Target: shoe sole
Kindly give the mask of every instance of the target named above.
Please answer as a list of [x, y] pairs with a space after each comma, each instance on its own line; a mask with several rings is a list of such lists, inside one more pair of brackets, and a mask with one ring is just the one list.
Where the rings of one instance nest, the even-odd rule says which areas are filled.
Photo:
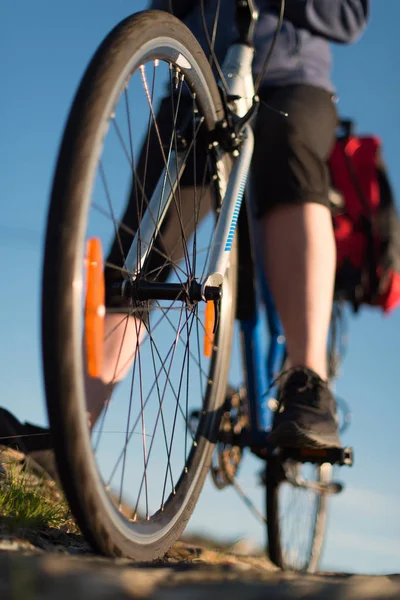
[[336, 434], [322, 437], [315, 433], [307, 431], [301, 428], [295, 422], [287, 422], [276, 427], [268, 436], [268, 441], [274, 446], [294, 448], [304, 447], [313, 448], [338, 448], [342, 447], [340, 440]]

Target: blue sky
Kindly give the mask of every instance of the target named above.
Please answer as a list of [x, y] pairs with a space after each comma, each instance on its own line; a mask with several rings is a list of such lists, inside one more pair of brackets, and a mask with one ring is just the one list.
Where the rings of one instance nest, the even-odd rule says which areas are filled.
[[[39, 329], [40, 285], [43, 235], [52, 173], [62, 129], [76, 86], [93, 51], [105, 34], [122, 18], [147, 6], [144, 0], [90, 0], [61, 3], [43, 0], [34, 3], [15, 0], [2, 5], [0, 23], [1, 79], [3, 83], [0, 104], [2, 119], [0, 154], [3, 210], [0, 225], [0, 248], [3, 282], [0, 300], [0, 324], [2, 335], [0, 347], [0, 373], [1, 405], [13, 411], [19, 418], [41, 423], [46, 422], [41, 371]], [[398, 385], [400, 346], [400, 309], [388, 318], [373, 310], [363, 310], [360, 316], [350, 319], [350, 347], [336, 391], [353, 406], [353, 423], [344, 441], [354, 446], [356, 461], [353, 469], [342, 469], [339, 476], [346, 484], [346, 492], [333, 500], [323, 568], [362, 572], [398, 572], [400, 568], [400, 481], [398, 473], [400, 407]], [[371, 22], [363, 38], [355, 46], [334, 48], [334, 80], [340, 97], [339, 108], [342, 115], [356, 118], [360, 132], [372, 132], [382, 137], [390, 176], [400, 203], [400, 173], [398, 159], [400, 80], [398, 76], [400, 3], [396, 0], [373, 1]], [[265, 533], [232, 492], [216, 492], [208, 482], [188, 528], [205, 531], [228, 538], [249, 537], [260, 543]], [[256, 487], [257, 461], [250, 459], [243, 463], [242, 484], [261, 504], [261, 489]]]

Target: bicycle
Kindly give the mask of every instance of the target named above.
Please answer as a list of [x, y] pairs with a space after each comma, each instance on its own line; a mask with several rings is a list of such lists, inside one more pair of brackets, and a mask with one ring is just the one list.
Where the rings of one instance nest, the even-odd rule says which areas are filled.
[[[48, 217], [43, 274], [42, 337], [46, 399], [59, 473], [70, 506], [84, 535], [97, 551], [110, 556], [125, 556], [140, 560], [153, 560], [164, 555], [185, 528], [210, 469], [218, 487], [231, 485], [244, 448], [248, 447], [265, 462], [268, 553], [280, 568], [315, 571], [324, 537], [327, 496], [342, 489], [332, 480], [333, 466], [353, 463], [350, 448], [308, 451], [272, 448], [268, 441], [279, 385], [276, 379], [286, 361], [284, 336], [266, 282], [262, 280], [252, 241], [247, 178], [253, 147], [251, 120], [259, 105], [251, 72], [252, 53], [251, 36], [258, 15], [251, 0], [236, 0], [239, 41], [229, 49], [218, 86], [209, 62], [191, 32], [173, 15], [149, 10], [129, 17], [116, 26], [97, 50], [80, 84], [68, 118], [56, 168]], [[100, 418], [92, 425], [88, 419], [85, 390], [85, 369], [98, 378], [103, 348], [105, 303], [109, 314], [122, 299], [125, 307], [125, 327], [131, 317], [142, 333], [131, 354], [131, 377], [111, 387], [112, 395], [105, 404]], [[291, 515], [281, 516], [284, 486], [312, 495], [301, 547], [292, 549], [285, 531]], [[246, 376], [246, 394], [226, 394], [235, 317], [240, 325]], [[332, 377], [340, 354], [336, 332], [341, 308], [336, 304], [329, 353]], [[262, 315], [265, 304], [272, 341], [265, 364]], [[148, 114], [133, 129], [132, 93], [140, 92], [133, 107]], [[160, 115], [171, 115], [167, 128], [161, 123]], [[117, 421], [125, 410], [126, 420], [119, 430]], [[112, 248], [104, 261], [102, 248]], [[173, 237], [167, 225], [174, 218]], [[129, 126], [124, 136], [121, 125]], [[134, 414], [136, 397], [139, 412]]]

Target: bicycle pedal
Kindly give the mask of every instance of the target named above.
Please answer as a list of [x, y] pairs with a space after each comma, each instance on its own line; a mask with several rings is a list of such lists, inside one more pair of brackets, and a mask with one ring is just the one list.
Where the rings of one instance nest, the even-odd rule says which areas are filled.
[[318, 464], [328, 463], [333, 464], [351, 466], [353, 465], [353, 449], [349, 447], [341, 448], [287, 448], [287, 447], [280, 450], [280, 455], [284, 460], [289, 459], [295, 460], [299, 462], [308, 462]]

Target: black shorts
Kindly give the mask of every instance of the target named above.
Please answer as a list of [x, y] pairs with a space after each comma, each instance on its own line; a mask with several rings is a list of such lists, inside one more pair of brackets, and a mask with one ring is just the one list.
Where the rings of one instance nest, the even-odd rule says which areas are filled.
[[[307, 85], [294, 85], [283, 87], [265, 88], [259, 92], [260, 99], [271, 107], [261, 106], [254, 126], [255, 134], [255, 147], [252, 165], [252, 191], [255, 215], [259, 217], [278, 205], [297, 203], [314, 202], [328, 206], [329, 176], [327, 163], [335, 138], [335, 132], [338, 120], [332, 94], [322, 89]], [[288, 117], [283, 116], [276, 111], [288, 112]]]

